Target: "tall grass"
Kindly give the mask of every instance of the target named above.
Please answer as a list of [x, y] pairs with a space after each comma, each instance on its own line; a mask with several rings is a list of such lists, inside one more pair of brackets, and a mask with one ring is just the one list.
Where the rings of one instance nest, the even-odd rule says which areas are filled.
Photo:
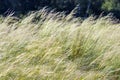
[[82, 20], [81, 19], [72, 17], [71, 15], [65, 16], [60, 13], [55, 13], [51, 12], [48, 14], [43, 8], [43, 10], [31, 14], [27, 16], [22, 19], [17, 19], [19, 18], [9, 16], [5, 18], [1, 16], [0, 23], [0, 80], [119, 80], [120, 78], [120, 24], [118, 23], [114, 24], [114, 21], [108, 16], [96, 19], [93, 17], [89, 17], [88, 19]]

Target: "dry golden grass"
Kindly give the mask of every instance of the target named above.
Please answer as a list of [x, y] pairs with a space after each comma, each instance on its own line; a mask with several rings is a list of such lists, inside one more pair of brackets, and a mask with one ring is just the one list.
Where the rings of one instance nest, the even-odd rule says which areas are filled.
[[59, 13], [49, 13], [48, 15], [44, 9], [42, 10], [34, 13], [27, 16], [22, 19], [18, 19], [14, 17], [9, 16], [5, 18], [3, 16], [0, 20], [0, 80], [119, 80], [120, 78], [120, 25], [119, 23], [113, 24], [112, 18], [111, 20], [108, 16], [100, 18], [94, 21], [94, 17], [89, 17], [89, 18], [82, 21], [81, 19], [77, 18], [73, 18], [71, 15], [65, 16]]

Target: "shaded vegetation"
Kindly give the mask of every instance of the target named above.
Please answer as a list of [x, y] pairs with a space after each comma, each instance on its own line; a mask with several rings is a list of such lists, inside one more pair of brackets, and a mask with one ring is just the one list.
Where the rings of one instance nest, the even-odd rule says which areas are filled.
[[77, 8], [77, 5], [79, 5], [79, 9], [77, 10], [77, 14], [76, 16], [86, 17], [92, 14], [99, 15], [100, 15], [103, 11], [105, 15], [111, 12], [114, 13], [115, 16], [119, 18], [120, 18], [120, 1], [118, 0], [23, 0], [25, 1], [21, 0], [0, 0], [0, 13], [8, 14], [14, 12], [16, 13], [14, 14], [19, 14], [23, 13], [23, 14], [29, 11], [38, 10], [46, 6], [50, 7], [48, 8], [56, 9], [56, 11], [66, 11], [66, 13], [70, 13], [76, 6]]

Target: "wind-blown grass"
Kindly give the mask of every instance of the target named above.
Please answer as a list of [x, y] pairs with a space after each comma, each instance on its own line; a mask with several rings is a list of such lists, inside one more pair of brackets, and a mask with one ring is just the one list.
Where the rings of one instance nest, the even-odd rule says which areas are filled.
[[105, 17], [99, 18], [95, 20], [94, 17], [89, 17], [89, 18], [82, 21], [81, 19], [71, 17], [71, 15], [65, 16], [59, 13], [52, 13], [52, 12], [48, 14], [43, 10], [40, 11], [32, 14], [31, 14], [21, 19], [9, 16], [5, 18], [1, 16], [0, 23], [0, 80], [119, 80], [120, 78], [120, 25], [119, 23], [113, 24], [114, 23], [111, 18], [107, 17], [108, 16]]

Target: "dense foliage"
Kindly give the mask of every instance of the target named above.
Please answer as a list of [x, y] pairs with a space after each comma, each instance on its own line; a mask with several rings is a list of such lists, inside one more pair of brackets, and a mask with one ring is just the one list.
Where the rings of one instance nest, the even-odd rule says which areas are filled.
[[118, 0], [23, 0], [25, 1], [21, 0], [0, 0], [0, 13], [4, 13], [5, 12], [7, 13], [16, 11], [16, 13], [26, 13], [28, 11], [32, 10], [36, 10], [40, 9], [45, 6], [49, 6], [50, 7], [53, 9], [54, 8], [58, 11], [66, 11], [68, 13], [72, 11], [70, 10], [73, 10], [79, 3], [79, 8], [81, 8], [77, 11], [79, 12], [78, 16], [84, 16], [82, 17], [88, 16], [92, 14], [96, 14], [98, 15], [102, 13], [103, 12], [107, 13], [111, 12], [115, 14], [119, 19], [120, 17], [120, 1]]

